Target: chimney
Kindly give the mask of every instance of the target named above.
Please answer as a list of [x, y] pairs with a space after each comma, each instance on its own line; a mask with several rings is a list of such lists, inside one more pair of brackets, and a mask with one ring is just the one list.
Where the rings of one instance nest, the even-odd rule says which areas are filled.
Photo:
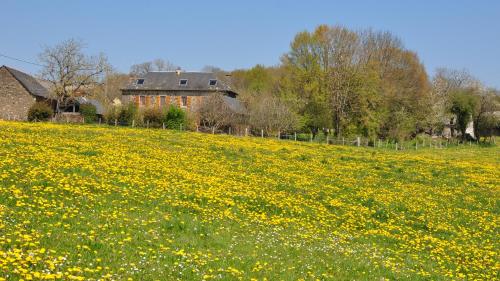
[[179, 76], [181, 73], [181, 69], [179, 68], [177, 68], [176, 71], [177, 76]]

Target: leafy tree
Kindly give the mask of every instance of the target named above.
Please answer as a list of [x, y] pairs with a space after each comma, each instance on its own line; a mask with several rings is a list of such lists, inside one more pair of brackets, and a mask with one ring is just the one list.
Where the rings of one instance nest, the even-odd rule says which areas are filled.
[[457, 121], [457, 125], [461, 133], [462, 140], [466, 138], [466, 131], [467, 127], [473, 116], [475, 112], [475, 108], [477, 104], [477, 99], [474, 95], [474, 93], [472, 89], [468, 90], [461, 90], [454, 93], [452, 98], [450, 112], [456, 115]]

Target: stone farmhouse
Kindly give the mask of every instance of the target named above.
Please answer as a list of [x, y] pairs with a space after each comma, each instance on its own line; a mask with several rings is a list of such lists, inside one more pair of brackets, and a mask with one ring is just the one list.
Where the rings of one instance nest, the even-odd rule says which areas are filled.
[[203, 98], [214, 93], [222, 93], [224, 100], [230, 109], [238, 113], [242, 113], [245, 109], [240, 102], [236, 99], [237, 93], [224, 81], [218, 78], [214, 73], [204, 72], [187, 72], [178, 70], [176, 71], [169, 71], [149, 72], [142, 77], [135, 78], [129, 85], [122, 89], [122, 103], [128, 103], [133, 102], [139, 107], [166, 107], [171, 105], [175, 105], [188, 111], [194, 111], [201, 105]]

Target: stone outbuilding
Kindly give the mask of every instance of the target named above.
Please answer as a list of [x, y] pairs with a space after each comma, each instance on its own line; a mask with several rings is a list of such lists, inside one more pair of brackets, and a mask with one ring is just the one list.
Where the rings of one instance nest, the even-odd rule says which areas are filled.
[[30, 75], [15, 69], [5, 66], [0, 66], [0, 119], [9, 120], [27, 120], [28, 109], [36, 102], [49, 100], [49, 92], [46, 87], [43, 86], [44, 81], [37, 79]]

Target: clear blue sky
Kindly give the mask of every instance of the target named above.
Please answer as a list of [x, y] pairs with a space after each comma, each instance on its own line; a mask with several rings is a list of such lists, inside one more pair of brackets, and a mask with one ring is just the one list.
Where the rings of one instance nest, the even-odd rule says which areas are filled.
[[[127, 72], [132, 64], [163, 57], [187, 70], [198, 70], [207, 65], [215, 65], [227, 70], [250, 67], [256, 64], [273, 65], [277, 64], [281, 55], [287, 52], [290, 42], [296, 33], [303, 30], [312, 30], [319, 24], [341, 24], [354, 29], [369, 28], [390, 31], [402, 39], [406, 47], [417, 52], [431, 76], [437, 67], [441, 66], [458, 69], [466, 69], [489, 86], [500, 87], [500, 1], [464, 1], [460, 0], [408, 1], [314, 1], [233, 1], [90, 1], [44, 1], [0, 0], [0, 53], [28, 60], [35, 61], [43, 46], [52, 45], [69, 38], [78, 38], [86, 42], [89, 55], [103, 51], [117, 70]], [[0, 57], [0, 65], [5, 64], [35, 74], [39, 67], [13, 61]]]

